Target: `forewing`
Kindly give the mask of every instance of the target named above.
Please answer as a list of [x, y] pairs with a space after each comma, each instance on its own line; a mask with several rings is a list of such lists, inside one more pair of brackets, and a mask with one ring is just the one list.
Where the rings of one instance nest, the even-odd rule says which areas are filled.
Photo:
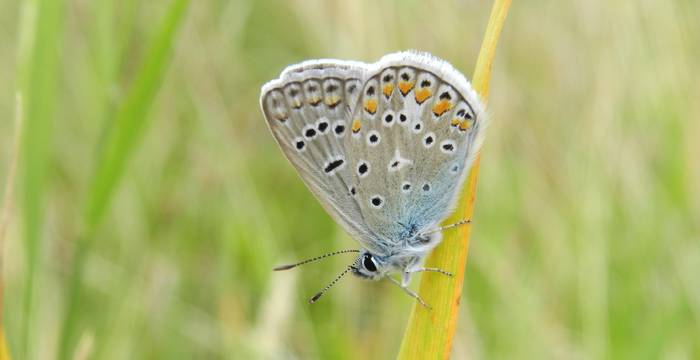
[[261, 97], [261, 106], [270, 129], [286, 157], [298, 171], [303, 181], [330, 215], [352, 236], [357, 239], [371, 238], [359, 207], [353, 196], [352, 175], [344, 140], [351, 132], [349, 119], [362, 87], [363, 78], [368, 66], [362, 63], [331, 60], [314, 60], [292, 66], [283, 71], [279, 79], [270, 82], [263, 86]]
[[360, 212], [370, 230], [387, 242], [380, 245], [386, 248], [410, 235], [435, 225], [453, 210], [462, 183], [481, 145], [486, 124], [483, 106], [467, 80], [447, 63], [428, 54], [413, 52], [402, 52], [384, 56], [370, 71], [351, 115], [351, 136], [344, 138], [347, 151], [348, 168], [352, 170], [348, 183], [356, 188], [356, 197]]

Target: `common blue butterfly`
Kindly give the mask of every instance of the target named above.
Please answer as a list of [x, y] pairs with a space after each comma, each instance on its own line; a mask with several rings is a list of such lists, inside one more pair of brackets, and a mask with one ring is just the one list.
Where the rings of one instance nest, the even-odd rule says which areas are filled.
[[[463, 221], [440, 228], [439, 224], [455, 207], [463, 183], [483, 140], [487, 121], [484, 106], [464, 76], [445, 61], [423, 52], [408, 51], [389, 54], [373, 64], [351, 61], [329, 60], [311, 60], [287, 67], [278, 78], [265, 84], [260, 97], [261, 107], [270, 129], [284, 154], [297, 170], [304, 182], [330, 215], [361, 245], [361, 249], [339, 251], [275, 269], [282, 270], [340, 253], [355, 252], [360, 254], [336, 279], [309, 300], [313, 303], [348, 272], [367, 279], [378, 280], [385, 276], [427, 307], [420, 297], [408, 288], [411, 274], [420, 271], [433, 271], [451, 275], [440, 269], [422, 267], [424, 259], [441, 240], [441, 231], [469, 222]], [[400, 273], [400, 282], [387, 275]]]

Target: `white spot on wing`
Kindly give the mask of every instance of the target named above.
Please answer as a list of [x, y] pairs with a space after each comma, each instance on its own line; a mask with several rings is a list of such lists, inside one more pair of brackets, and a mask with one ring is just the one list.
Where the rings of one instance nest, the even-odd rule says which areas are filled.
[[315, 124], [307, 124], [302, 130], [302, 134], [307, 140], [311, 140], [315, 138], [318, 134], [318, 133], [314, 125]]
[[291, 145], [297, 152], [301, 153], [305, 151], [306, 151], [306, 147], [307, 145], [303, 138], [301, 137], [296, 137], [296, 138], [292, 140]]
[[423, 130], [424, 126], [423, 122], [419, 120], [412, 124], [411, 131], [416, 134], [420, 133]]
[[382, 118], [382, 122], [383, 126], [388, 127], [392, 127], [397, 121], [397, 115], [392, 110], [388, 110], [383, 114]]
[[320, 134], [327, 134], [330, 128], [330, 123], [325, 117], [321, 117], [316, 123], [315, 125], [317, 130]]
[[342, 120], [337, 120], [339, 121], [334, 122], [332, 126], [332, 130], [336, 137], [340, 138], [341, 137], [345, 134], [347, 130], [347, 126], [346, 126], [344, 121]]
[[356, 172], [357, 170], [357, 175], [361, 178], [363, 178], [369, 175], [371, 168], [371, 166], [369, 162], [364, 160], [360, 160], [357, 165]]
[[394, 157], [391, 160], [388, 165], [388, 170], [389, 172], [393, 172], [398, 171], [405, 166], [409, 165], [413, 163], [412, 160], [408, 159], [402, 157], [398, 148], [395, 151]]
[[370, 130], [372, 131], [369, 131], [366, 137], [367, 144], [370, 146], [377, 146], [381, 141], [381, 137], [379, 133], [375, 130]]
[[384, 198], [381, 196], [377, 194], [376, 194], [369, 198], [369, 204], [374, 208], [379, 209], [383, 207], [384, 205]]

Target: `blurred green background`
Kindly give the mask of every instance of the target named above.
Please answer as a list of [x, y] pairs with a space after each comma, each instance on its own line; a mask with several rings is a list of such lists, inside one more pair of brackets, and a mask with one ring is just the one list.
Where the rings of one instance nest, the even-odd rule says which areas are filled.
[[[326, 215], [282, 155], [267, 129], [258, 105], [259, 87], [291, 63], [322, 57], [375, 61], [387, 52], [411, 48], [428, 51], [451, 62], [470, 78], [490, 9], [491, 1], [236, 1], [38, 0], [22, 1], [0, 0], [0, 183], [4, 185], [11, 156], [15, 93], [21, 90], [24, 106], [24, 138], [12, 221], [4, 246], [4, 326], [14, 359], [91, 358], [217, 358], [382, 359], [395, 357], [413, 301], [388, 283], [345, 279], [315, 306], [305, 302], [351, 260], [340, 256], [289, 272], [272, 273], [273, 265], [357, 245]], [[495, 61], [489, 106], [493, 119], [483, 152], [469, 261], [453, 358], [700, 359], [700, 6], [697, 1], [515, 0], [506, 23]]]

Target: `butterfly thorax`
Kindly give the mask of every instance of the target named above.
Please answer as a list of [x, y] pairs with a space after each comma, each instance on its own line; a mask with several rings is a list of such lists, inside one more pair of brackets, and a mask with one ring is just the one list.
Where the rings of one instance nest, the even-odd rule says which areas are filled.
[[398, 241], [391, 251], [386, 255], [376, 254], [363, 248], [360, 252], [360, 254], [351, 269], [353, 274], [361, 278], [372, 280], [378, 280], [392, 273], [398, 273], [404, 275], [411, 272], [422, 265], [426, 256], [430, 253], [433, 248], [439, 244], [442, 236], [438, 233], [422, 236], [417, 235]]

